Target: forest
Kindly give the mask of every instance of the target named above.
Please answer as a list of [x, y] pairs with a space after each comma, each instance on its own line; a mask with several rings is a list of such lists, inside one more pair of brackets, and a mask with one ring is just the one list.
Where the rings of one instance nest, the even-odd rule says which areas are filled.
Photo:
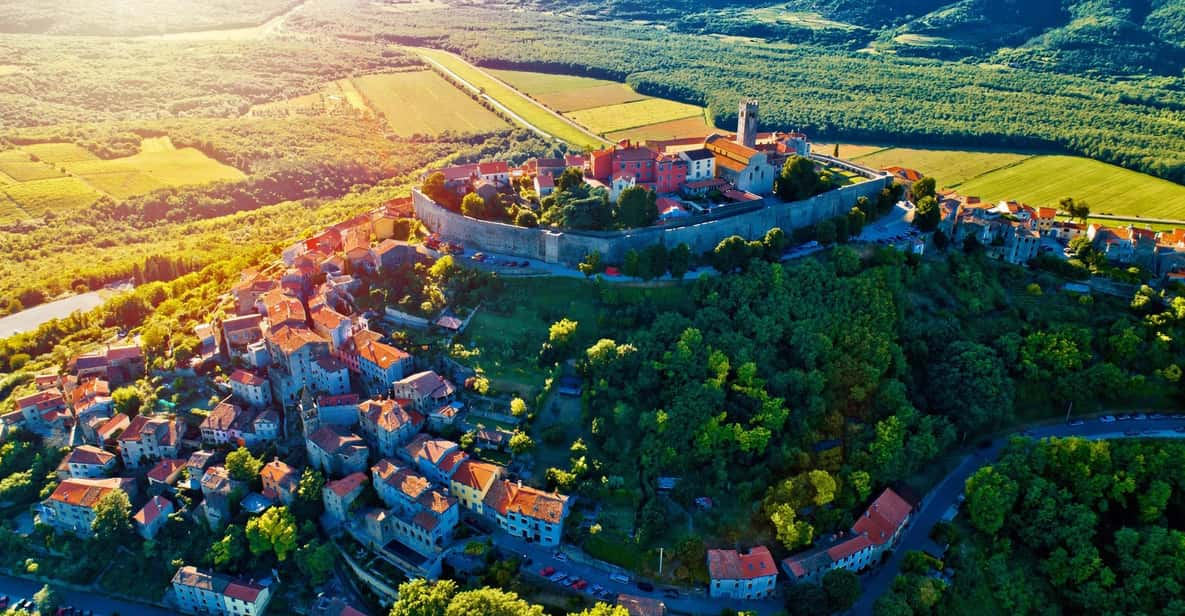
[[[817, 139], [840, 139], [939, 145], [945, 143], [1072, 152], [1185, 183], [1185, 142], [1178, 127], [1185, 105], [1185, 87], [1180, 78], [1153, 78], [1118, 81], [1010, 67], [860, 53], [839, 53], [835, 49], [803, 44], [778, 44], [682, 33], [614, 20], [558, 19], [546, 13], [516, 12], [461, 5], [447, 12], [429, 11], [391, 16], [362, 8], [350, 13], [308, 8], [292, 18], [293, 27], [324, 33], [449, 48], [487, 67], [579, 74], [626, 81], [641, 93], [707, 106], [718, 127], [735, 124], [737, 99], [747, 95], [761, 99], [761, 129], [802, 129]], [[459, 20], [469, 24], [464, 30], [453, 27]]]
[[966, 504], [980, 570], [968, 572], [981, 577], [1002, 612], [1013, 614], [1055, 613], [1078, 614], [1172, 614], [1185, 612], [1185, 571], [1181, 564], [1185, 558], [1185, 446], [1178, 443], [1131, 440], [1091, 441], [1070, 438], [1038, 441], [1014, 439], [997, 462], [976, 472], [966, 483]]

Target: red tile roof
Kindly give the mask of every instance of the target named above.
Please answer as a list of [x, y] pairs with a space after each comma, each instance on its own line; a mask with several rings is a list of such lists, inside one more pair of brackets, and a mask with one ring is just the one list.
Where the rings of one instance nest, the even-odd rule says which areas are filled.
[[168, 483], [170, 478], [181, 469], [186, 466], [187, 460], [166, 458], [157, 463], [148, 473], [147, 475], [150, 480], [162, 483]]
[[708, 550], [708, 566], [711, 579], [725, 579], [729, 580], [746, 579], [753, 579], [777, 575], [777, 570], [770, 552], [765, 546], [755, 546], [746, 553], [740, 553], [735, 550]]
[[450, 480], [478, 491], [485, 491], [501, 474], [502, 468], [496, 465], [473, 460], [464, 460], [458, 467]]
[[865, 534], [874, 545], [882, 545], [891, 540], [896, 533], [903, 525], [912, 511], [912, 507], [892, 489], [886, 489], [856, 522], [853, 527], [853, 532], [859, 534]]
[[328, 482], [326, 485], [331, 491], [339, 497], [344, 497], [355, 490], [360, 486], [367, 482], [368, 478], [363, 472], [354, 472], [340, 479]]
[[241, 369], [237, 369], [230, 375], [229, 379], [234, 382], [249, 386], [257, 387], [266, 383], [266, 379], [252, 372]]
[[235, 581], [231, 581], [226, 587], [222, 594], [228, 597], [250, 603], [254, 603], [264, 588], [257, 585], [244, 582]]
[[160, 515], [167, 515], [174, 510], [173, 503], [169, 500], [158, 495], [152, 497], [144, 506], [133, 515], [133, 520], [138, 524], [142, 526], [150, 526]]
[[121, 489], [128, 493], [135, 480], [130, 478], [87, 479], [75, 478], [69, 478], [62, 481], [50, 496], [49, 500], [87, 508], [91, 508], [105, 495], [117, 489]]
[[501, 174], [505, 174], [509, 173], [509, 165], [505, 162], [498, 161], [494, 162], [482, 162], [478, 164], [479, 173], [483, 175]]
[[505, 480], [498, 480], [484, 499], [484, 504], [503, 516], [511, 512], [552, 523], [559, 523], [563, 517], [567, 496], [549, 493], [530, 487], [521, 485]]
[[359, 400], [358, 394], [350, 393], [333, 396], [321, 396], [316, 401], [317, 407], [338, 406], [350, 406], [357, 405]]
[[376, 341], [364, 339], [360, 341], [356, 336], [356, 347], [359, 358], [378, 366], [381, 370], [386, 370], [396, 363], [404, 361], [410, 358], [409, 354], [395, 347]]
[[63, 463], [68, 464], [75, 464], [105, 466], [115, 459], [115, 455], [111, 453], [90, 445], [82, 445], [73, 449], [65, 458]]

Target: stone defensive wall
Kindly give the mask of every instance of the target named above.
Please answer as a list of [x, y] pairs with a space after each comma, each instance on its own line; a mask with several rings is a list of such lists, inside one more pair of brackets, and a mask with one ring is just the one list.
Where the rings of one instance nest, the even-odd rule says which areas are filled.
[[606, 262], [620, 263], [629, 249], [640, 250], [659, 242], [670, 248], [685, 242], [696, 255], [709, 251], [725, 238], [736, 234], [749, 240], [760, 239], [770, 228], [779, 227], [788, 232], [850, 211], [860, 196], [875, 201], [880, 191], [892, 182], [891, 176], [879, 175], [857, 184], [841, 187], [803, 201], [782, 202], [773, 197], [726, 207], [707, 215], [695, 215], [663, 225], [619, 231], [594, 231], [523, 227], [471, 218], [445, 209], [418, 190], [413, 190], [414, 212], [427, 228], [445, 238], [462, 242], [467, 248], [573, 266], [582, 261], [590, 252], [598, 251]]

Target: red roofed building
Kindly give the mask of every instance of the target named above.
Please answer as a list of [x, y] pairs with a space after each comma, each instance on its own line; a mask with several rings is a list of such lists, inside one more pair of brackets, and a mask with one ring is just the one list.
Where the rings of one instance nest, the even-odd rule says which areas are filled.
[[325, 425], [310, 434], [306, 439], [306, 445], [310, 465], [332, 475], [345, 475], [361, 471], [366, 468], [368, 449], [364, 441], [344, 427], [333, 425]]
[[406, 410], [393, 399], [369, 400], [358, 405], [359, 431], [374, 447], [381, 456], [394, 456], [402, 445], [412, 438], [415, 433], [419, 431], [424, 422], [423, 416], [414, 410]]
[[200, 570], [192, 566], [183, 566], [177, 571], [172, 580], [175, 601], [180, 612], [191, 614], [206, 614], [222, 616], [258, 616], [263, 614], [271, 597], [271, 589], [252, 580], [231, 578], [221, 574]]
[[362, 376], [367, 389], [373, 394], [383, 394], [391, 390], [394, 382], [401, 380], [412, 367], [412, 359], [411, 355], [395, 347], [378, 341], [376, 336], [355, 336], [353, 350], [357, 360], [357, 370]]
[[300, 472], [277, 458], [275, 458], [261, 469], [260, 474], [263, 490], [263, 496], [273, 500], [278, 500], [286, 505], [291, 505], [296, 496], [300, 479]]
[[182, 470], [186, 468], [187, 461], [183, 459], [173, 458], [166, 458], [157, 463], [148, 473], [147, 476], [150, 493], [160, 493], [169, 489], [179, 481]]
[[462, 461], [468, 457], [458, 444], [444, 439], [436, 438], [426, 434], [420, 434], [403, 449], [403, 455], [412, 461], [420, 472], [437, 483], [448, 485], [451, 478]]
[[430, 412], [452, 401], [455, 396], [455, 388], [450, 382], [432, 371], [424, 371], [403, 378], [393, 384], [393, 397], [410, 400], [415, 408], [422, 413]]
[[912, 515], [912, 506], [891, 489], [886, 489], [855, 523], [850, 534], [835, 536], [825, 543], [811, 550], [788, 557], [782, 561], [782, 568], [792, 581], [819, 581], [826, 572], [838, 568], [859, 572], [877, 563], [883, 553], [894, 545]]
[[452, 493], [456, 495], [463, 506], [480, 515], [484, 514], [484, 500], [496, 481], [501, 478], [504, 470], [501, 466], [473, 460], [465, 460], [458, 466], [451, 479], [449, 485]]
[[48, 498], [42, 502], [40, 521], [62, 531], [69, 532], [81, 537], [89, 537], [92, 533], [91, 526], [95, 517], [94, 506], [106, 495], [116, 490], [123, 490], [131, 500], [136, 496], [136, 483], [134, 478], [80, 479], [70, 478], [62, 481]]
[[327, 482], [322, 491], [322, 498], [326, 514], [332, 528], [346, 521], [346, 515], [354, 501], [362, 492], [368, 480], [367, 474], [361, 472], [354, 472], [340, 479]]
[[512, 535], [535, 541], [544, 546], [559, 545], [564, 521], [568, 512], [569, 497], [556, 493], [551, 493], [510, 481], [497, 479], [482, 502], [485, 515], [493, 517], [504, 531]]
[[755, 546], [746, 553], [741, 553], [735, 550], [708, 550], [707, 561], [711, 581], [710, 588], [710, 596], [716, 598], [728, 598], [745, 600], [762, 599], [771, 596], [776, 585], [777, 569], [769, 549], [763, 546]]
[[100, 444], [107, 443], [113, 440], [127, 428], [130, 424], [130, 420], [128, 416], [122, 413], [118, 413], [104, 422], [96, 429], [96, 435]]
[[168, 516], [175, 511], [174, 504], [168, 499], [158, 495], [150, 498], [146, 504], [131, 517], [138, 534], [148, 540], [153, 539], [157, 533], [167, 522]]
[[61, 392], [54, 388], [40, 391], [33, 394], [16, 399], [15, 404], [16, 408], [21, 414], [27, 424], [36, 425], [47, 422], [51, 414], [66, 411], [65, 399]]
[[505, 162], [497, 161], [499, 162], [484, 162], [478, 163], [478, 177], [500, 187], [509, 185], [510, 170], [509, 165]]
[[231, 388], [234, 396], [251, 407], [258, 408], [264, 408], [270, 406], [272, 401], [270, 385], [266, 379], [256, 373], [241, 369], [236, 369], [229, 377]]
[[126, 468], [136, 468], [147, 462], [176, 457], [183, 430], [181, 421], [173, 417], [150, 417], [143, 415], [137, 415], [118, 438], [118, 447]]
[[64, 457], [57, 470], [58, 476], [63, 479], [70, 477], [77, 478], [100, 478], [108, 476], [114, 470], [116, 455], [94, 446], [82, 445], [75, 448]]

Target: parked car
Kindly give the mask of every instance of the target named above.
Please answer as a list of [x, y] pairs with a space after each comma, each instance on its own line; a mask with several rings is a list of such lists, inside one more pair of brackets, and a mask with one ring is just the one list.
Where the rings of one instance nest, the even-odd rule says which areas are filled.
[[485, 262], [488, 256], [481, 252], [476, 252], [471, 258], [472, 260], [480, 262]]
[[555, 573], [555, 567], [547, 566], [540, 570], [539, 574], [547, 579]]
[[1160, 413], [1153, 413], [1148, 415], [1148, 419], [1153, 420], [1163, 420], [1169, 418], [1165, 415]]
[[1143, 413], [1137, 413], [1133, 415], [1132, 414], [1132, 419], [1138, 421], [1143, 421], [1148, 419], [1147, 415]]
[[1099, 421], [1103, 423], [1112, 423], [1116, 421], [1116, 417], [1109, 415], [1106, 415], [1099, 417]]
[[672, 588], [668, 588], [663, 590], [663, 594], [666, 598], [677, 599], [680, 595], [677, 589]]
[[648, 582], [641, 581], [636, 584], [638, 589], [647, 592], [654, 592], [654, 585]]
[[579, 591], [583, 590], [589, 586], [589, 582], [585, 580], [579, 580], [573, 584], [572, 588]]
[[1082, 419], [1075, 419], [1070, 421], [1068, 425], [1073, 426], [1080, 426], [1084, 424], [1086, 422]]
[[559, 561], [563, 562], [567, 562], [567, 556], [563, 553], [558, 551], [553, 554], [553, 558]]
[[1124, 413], [1116, 416], [1117, 421], [1126, 421], [1131, 419], [1131, 415]]
[[548, 578], [551, 582], [559, 583], [563, 581], [568, 576], [562, 572], [557, 572]]
[[620, 583], [627, 584], [632, 580], [629, 577], [623, 574], [619, 573], [613, 573], [608, 577], [612, 580]]

